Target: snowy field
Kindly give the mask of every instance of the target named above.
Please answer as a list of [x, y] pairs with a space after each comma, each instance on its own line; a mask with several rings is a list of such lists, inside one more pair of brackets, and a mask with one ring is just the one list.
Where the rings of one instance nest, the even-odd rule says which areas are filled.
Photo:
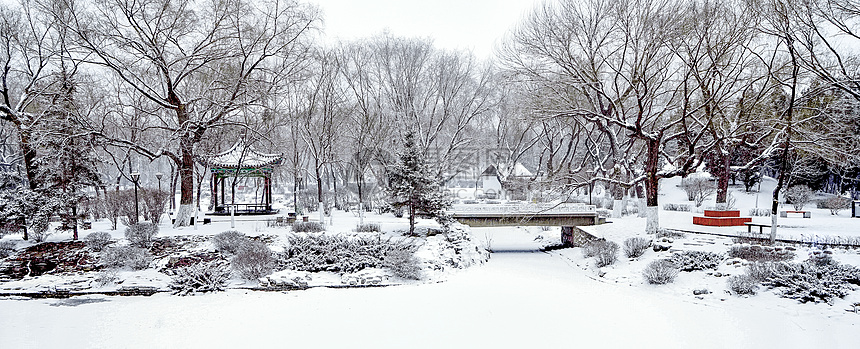
[[[148, 297], [83, 296], [66, 299], [32, 299], [9, 297], [0, 298], [0, 348], [239, 348], [244, 347], [475, 348], [569, 347], [644, 348], [857, 348], [860, 343], [860, 314], [849, 311], [860, 299], [860, 290], [829, 303], [802, 304], [765, 289], [755, 296], [741, 297], [727, 294], [726, 277], [743, 273], [743, 268], [728, 264], [711, 271], [682, 272], [672, 285], [649, 285], [640, 274], [648, 262], [667, 256], [667, 252], [647, 251], [640, 259], [626, 259], [621, 253], [616, 264], [599, 269], [575, 247], [540, 253], [539, 248], [559, 242], [560, 228], [508, 227], [471, 229], [472, 240], [493, 251], [488, 262], [463, 269], [449, 269], [427, 281], [377, 288], [336, 289], [321, 287], [299, 291], [265, 292], [234, 289], [219, 293], [182, 297], [161, 293]], [[781, 233], [860, 234], [860, 221], [813, 208], [813, 219], [792, 218], [780, 220], [798, 228], [785, 228]], [[609, 219], [613, 223], [585, 228], [590, 233], [619, 243], [630, 236], [644, 236], [645, 219], [630, 216]], [[673, 240], [673, 251], [696, 250], [724, 253], [733, 242], [729, 238], [695, 234]], [[162, 223], [160, 236], [219, 233], [230, 228], [229, 217], [217, 217], [212, 225], [175, 230]], [[283, 235], [288, 231], [266, 227], [266, 223], [243, 217], [237, 219], [237, 229], [249, 235]], [[662, 225], [701, 231], [702, 227], [686, 225], [693, 213], [660, 211]], [[339, 211], [330, 222], [330, 231], [348, 231], [356, 226], [357, 216]], [[380, 223], [384, 232], [406, 228], [406, 219], [369, 215], [366, 221]], [[832, 257], [839, 262], [860, 266], [860, 254], [855, 250], [836, 250]], [[661, 202], [687, 203], [676, 191], [665, 189]], [[19, 286], [30, 288], [53, 281], [45, 277], [19, 281]], [[796, 262], [805, 259], [811, 249], [798, 246]], [[748, 197], [740, 197], [742, 214], [752, 205]], [[96, 222], [94, 231], [105, 230], [107, 222]], [[68, 240], [71, 236], [53, 235], [49, 241]], [[739, 228], [711, 228], [722, 234]], [[708, 289], [708, 294], [694, 295], [692, 290]], [[20, 240], [20, 235], [3, 238]]]

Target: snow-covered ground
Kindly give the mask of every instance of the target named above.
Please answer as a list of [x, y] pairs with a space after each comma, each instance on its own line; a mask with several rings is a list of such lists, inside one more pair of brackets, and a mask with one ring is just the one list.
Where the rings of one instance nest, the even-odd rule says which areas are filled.
[[[238, 290], [187, 297], [158, 294], [151, 297], [116, 297], [92, 296], [58, 300], [0, 300], [0, 312], [5, 320], [0, 329], [3, 347], [12, 348], [154, 348], [217, 348], [291, 346], [306, 347], [468, 348], [491, 347], [511, 348], [555, 346], [671, 348], [855, 348], [860, 341], [860, 314], [845, 312], [847, 299], [831, 306], [820, 304], [801, 304], [766, 293], [745, 299], [717, 293], [700, 300], [688, 292], [693, 285], [681, 276], [675, 285], [651, 286], [637, 280], [600, 279], [588, 268], [578, 248], [547, 253], [537, 252], [536, 237], [546, 232], [533, 228], [476, 229], [476, 235], [492, 229], [494, 254], [488, 263], [451, 274], [446, 282], [367, 289], [316, 289], [286, 292], [259, 292]], [[621, 262], [613, 270], [629, 269], [634, 264]]]
[[[82, 296], [65, 299], [0, 298], [0, 348], [211, 348], [262, 347], [484, 348], [559, 347], [644, 348], [857, 348], [860, 343], [860, 314], [848, 311], [860, 298], [860, 290], [832, 303], [804, 304], [780, 297], [773, 291], [761, 290], [756, 296], [738, 297], [726, 293], [726, 277], [743, 273], [743, 268], [723, 264], [716, 270], [680, 273], [674, 284], [649, 286], [641, 277], [641, 271], [650, 261], [668, 256], [668, 252], [647, 251], [641, 258], [627, 259], [621, 254], [616, 264], [599, 269], [577, 247], [541, 253], [538, 248], [559, 242], [560, 228], [509, 227], [470, 229], [473, 240], [494, 251], [489, 261], [466, 269], [449, 269], [429, 282], [377, 288], [348, 289], [314, 288], [302, 291], [266, 292], [232, 289], [225, 292], [184, 297], [162, 293], [147, 297]], [[792, 218], [779, 220], [788, 226], [779, 233], [860, 235], [860, 219], [849, 219], [844, 211], [837, 217], [812, 207], [812, 219]], [[618, 243], [631, 236], [644, 236], [645, 218], [627, 217], [609, 219], [613, 223], [583, 229]], [[695, 250], [725, 253], [732, 242], [729, 238], [695, 234], [673, 239], [672, 250]], [[229, 217], [217, 217], [212, 225], [174, 230], [163, 223], [160, 236], [219, 233], [230, 228]], [[693, 213], [660, 211], [662, 226], [702, 231], [706, 228], [691, 225]], [[284, 235], [286, 230], [266, 227], [266, 223], [238, 217], [235, 228], [249, 235]], [[349, 231], [356, 226], [357, 216], [339, 211], [329, 223], [331, 231]], [[380, 223], [385, 231], [406, 229], [406, 219], [371, 215], [366, 221]], [[661, 203], [688, 203], [670, 181], [665, 182]], [[860, 267], [858, 251], [836, 249], [833, 258]], [[736, 193], [742, 214], [755, 205], [754, 197]], [[799, 246], [796, 261], [804, 260], [811, 249]], [[96, 222], [93, 231], [106, 230], [105, 222]], [[692, 290], [709, 289], [710, 293], [696, 296]], [[709, 228], [721, 233], [739, 228]], [[66, 240], [70, 237], [58, 234], [49, 240]], [[769, 198], [764, 187], [760, 205]], [[20, 240], [20, 235], [3, 238]]]

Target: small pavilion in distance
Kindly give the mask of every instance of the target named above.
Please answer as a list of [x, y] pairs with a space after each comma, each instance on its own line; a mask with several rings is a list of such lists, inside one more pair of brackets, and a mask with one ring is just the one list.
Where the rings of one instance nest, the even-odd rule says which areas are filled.
[[[238, 215], [273, 214], [279, 211], [272, 208], [272, 174], [275, 166], [279, 165], [282, 159], [282, 155], [259, 153], [242, 139], [236, 143], [228, 150], [222, 153], [215, 155], [204, 160], [210, 167], [213, 204], [213, 215], [230, 215], [230, 206], [234, 206], [234, 214]], [[235, 186], [231, 185], [232, 180], [237, 180], [241, 178], [262, 178], [263, 186], [261, 195], [255, 197], [255, 203], [236, 203]], [[231, 200], [227, 201], [227, 190], [228, 186]]]

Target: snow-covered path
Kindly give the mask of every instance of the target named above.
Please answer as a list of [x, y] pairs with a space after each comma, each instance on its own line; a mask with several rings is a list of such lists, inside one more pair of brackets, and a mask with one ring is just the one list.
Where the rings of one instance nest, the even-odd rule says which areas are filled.
[[[682, 348], [856, 348], [860, 340], [860, 316], [853, 314], [824, 316], [820, 310], [828, 305], [808, 305], [809, 314], [781, 308], [772, 303], [730, 297], [725, 301], [698, 303], [665, 296], [658, 287], [633, 287], [599, 281], [558, 253], [495, 252], [488, 263], [452, 275], [445, 283], [366, 289], [318, 289], [281, 293], [232, 291], [192, 297], [179, 297], [162, 294], [149, 297], [93, 297], [104, 301], [68, 306], [68, 300], [0, 300], [0, 340], [3, 348], [139, 348], [344, 347], [377, 348], [521, 348], [525, 347]], [[528, 250], [533, 244], [508, 244], [500, 237], [495, 243], [498, 250]]]

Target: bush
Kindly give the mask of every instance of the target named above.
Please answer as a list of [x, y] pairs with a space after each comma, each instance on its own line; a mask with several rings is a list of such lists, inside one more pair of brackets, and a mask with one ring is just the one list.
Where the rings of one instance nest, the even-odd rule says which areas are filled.
[[716, 192], [716, 186], [710, 179], [701, 177], [690, 177], [682, 180], [682, 186], [687, 195], [689, 201], [695, 201], [696, 208], [702, 206], [703, 201], [712, 195]]
[[831, 305], [835, 298], [842, 298], [860, 284], [860, 270], [855, 267], [838, 263], [830, 260], [823, 264], [815, 258], [811, 258], [801, 263], [790, 263], [782, 262], [760, 263], [750, 266], [748, 274], [752, 280], [761, 280], [764, 285], [770, 288], [779, 289], [781, 297], [798, 300], [802, 303], [811, 302], [826, 302]]
[[753, 278], [748, 275], [737, 275], [730, 277], [727, 281], [727, 287], [736, 295], [755, 295], [758, 287], [756, 282]]
[[672, 263], [682, 271], [688, 271], [711, 269], [716, 269], [723, 260], [725, 259], [723, 255], [710, 252], [696, 251], [683, 251], [672, 255], [671, 259]]
[[245, 235], [235, 230], [228, 230], [213, 236], [212, 241], [217, 251], [230, 254], [236, 254], [242, 246], [250, 241]]
[[790, 187], [786, 189], [784, 193], [786, 202], [792, 205], [796, 211], [802, 210], [805, 205], [809, 202], [811, 198], [813, 193], [812, 189], [805, 185], [796, 185]]
[[200, 263], [176, 269], [171, 272], [172, 276], [170, 287], [174, 290], [174, 294], [182, 295], [183, 296], [194, 293], [213, 292], [225, 290], [228, 281], [230, 277], [230, 270], [226, 262], [222, 260], [212, 260], [214, 261]]
[[170, 193], [167, 191], [160, 191], [156, 189], [147, 189], [143, 188], [140, 193], [141, 204], [141, 213], [145, 219], [154, 224], [159, 224], [165, 210], [166, 205], [169, 201], [170, 197]]
[[652, 262], [644, 269], [643, 274], [646, 281], [650, 284], [667, 284], [673, 282], [679, 271], [677, 267], [669, 260], [656, 260]]
[[659, 229], [656, 234], [657, 239], [658, 238], [669, 238], [678, 239], [685, 238], [686, 234], [683, 232], [675, 230], [665, 229]]
[[852, 200], [848, 198], [839, 196], [835, 196], [827, 199], [820, 202], [819, 207], [820, 208], [830, 209], [831, 215], [837, 215], [840, 210], [847, 209], [851, 206]]
[[158, 225], [151, 223], [141, 222], [130, 225], [126, 229], [124, 234], [131, 244], [138, 246], [149, 248], [152, 244], [153, 238], [158, 232]]
[[238, 252], [232, 261], [232, 269], [242, 278], [248, 280], [254, 280], [271, 273], [274, 265], [275, 260], [270, 249], [264, 243], [258, 242], [250, 242], [250, 241], [241, 245]]
[[748, 212], [750, 216], [765, 217], [769, 217], [771, 214], [771, 209], [763, 208], [751, 208]]
[[651, 245], [651, 240], [645, 238], [639, 237], [633, 237], [625, 240], [623, 244], [624, 245], [623, 249], [626, 257], [629, 258], [636, 258], [642, 256], [645, 252]]
[[151, 256], [146, 249], [130, 246], [123, 246], [121, 247], [113, 247], [103, 250], [101, 256], [101, 264], [108, 267], [128, 267], [134, 270], [140, 270], [148, 268], [149, 265], [152, 260]]
[[596, 267], [603, 267], [614, 264], [617, 260], [617, 256], [619, 248], [617, 244], [613, 242], [601, 239], [588, 242], [584, 245], [583, 253], [586, 258], [595, 257]]
[[109, 269], [110, 270], [104, 270], [98, 273], [93, 281], [99, 286], [103, 287], [110, 284], [115, 284], [119, 279], [117, 271]]
[[15, 253], [16, 245], [16, 243], [12, 241], [0, 241], [0, 259], [6, 258], [7, 257]]
[[663, 206], [664, 210], [669, 211], [691, 212], [691, 206], [688, 204], [676, 204], [668, 203]]
[[289, 247], [279, 256], [279, 268], [313, 272], [326, 271], [351, 273], [367, 268], [379, 268], [386, 267], [384, 260], [390, 251], [399, 249], [414, 252], [417, 247], [408, 242], [383, 239], [379, 236], [373, 237], [352, 237], [336, 235], [317, 234], [319, 235], [294, 235], [288, 236]]
[[87, 235], [85, 239], [86, 246], [95, 251], [100, 251], [111, 242], [112, 236], [110, 233], [104, 232], [95, 232]]
[[381, 230], [380, 225], [375, 223], [367, 223], [363, 224], [359, 224], [355, 230], [357, 232], [380, 232]]
[[734, 258], [739, 258], [755, 262], [778, 261], [788, 261], [795, 258], [794, 248], [790, 247], [777, 246], [777, 247], [754, 245], [738, 244], [740, 245], [733, 245], [728, 252], [729, 257]]
[[293, 232], [323, 232], [325, 229], [321, 223], [317, 222], [295, 222], [292, 226]]
[[409, 249], [392, 249], [387, 251], [383, 260], [383, 265], [390, 270], [397, 276], [405, 279], [420, 280], [422, 276], [418, 259], [414, 256], [414, 252]]

